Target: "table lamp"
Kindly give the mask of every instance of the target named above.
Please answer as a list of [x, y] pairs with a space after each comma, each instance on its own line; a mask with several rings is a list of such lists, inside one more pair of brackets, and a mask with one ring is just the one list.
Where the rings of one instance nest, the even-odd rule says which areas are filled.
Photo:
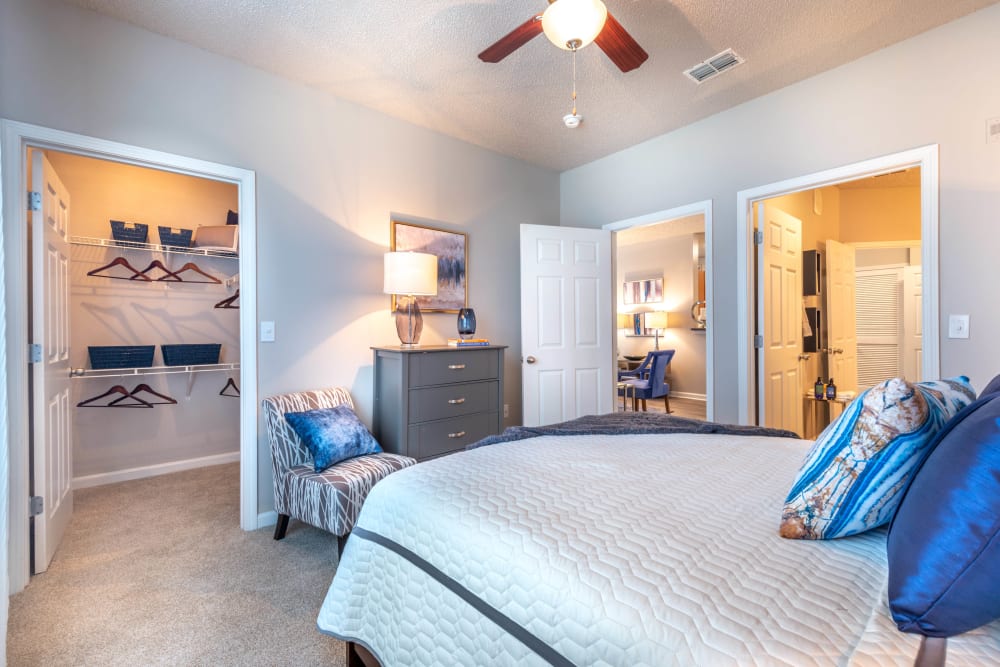
[[396, 295], [395, 318], [397, 333], [403, 345], [417, 345], [422, 331], [422, 317], [415, 296], [432, 296], [437, 294], [437, 257], [433, 254], [413, 252], [389, 252], [384, 255], [384, 293]]
[[664, 329], [668, 327], [668, 313], [665, 311], [652, 311], [645, 314], [645, 324], [646, 328], [653, 328], [655, 339], [654, 349], [659, 350], [659, 346], [658, 342], [660, 329]]

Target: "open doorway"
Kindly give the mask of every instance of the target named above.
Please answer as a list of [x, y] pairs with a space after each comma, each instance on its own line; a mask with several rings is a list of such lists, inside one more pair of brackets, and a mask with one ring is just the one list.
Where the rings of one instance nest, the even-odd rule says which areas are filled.
[[[911, 381], [921, 380], [919, 361], [922, 345], [920, 334], [920, 167], [915, 167], [762, 200], [755, 210], [755, 225], [765, 233], [761, 255], [765, 264], [758, 285], [765, 328], [763, 354], [767, 373], [761, 388], [767, 408], [764, 425], [792, 430], [811, 440], [816, 437], [859, 392], [889, 377], [904, 376]], [[781, 323], [788, 323], [793, 331], [783, 332]]]
[[617, 410], [642, 409], [698, 419], [710, 419], [712, 412], [711, 390], [712, 370], [710, 237], [711, 201], [656, 213], [606, 226], [614, 237], [616, 362], [619, 382], [628, 381], [637, 370], [654, 363], [654, 353], [668, 351], [663, 390], [650, 390], [650, 399], [633, 401], [627, 387], [618, 387]]
[[[229, 430], [237, 432], [240, 486], [240, 526], [248, 530], [258, 528], [257, 479], [255, 300], [256, 296], [254, 174], [246, 170], [11, 121], [3, 121], [4, 252], [8, 310], [5, 346], [8, 354], [7, 383], [9, 388], [11, 448], [8, 481], [11, 491], [8, 521], [10, 593], [17, 593], [28, 583], [31, 567], [29, 496], [38, 492], [37, 483], [32, 487], [29, 440], [37, 436], [29, 412], [29, 398], [38, 374], [30, 372], [29, 343], [37, 343], [27, 325], [33, 304], [26, 287], [32, 266], [29, 250], [34, 246], [27, 209], [16, 205], [29, 190], [29, 181], [36, 180], [44, 184], [37, 197], [29, 200], [34, 215], [36, 198], [41, 211], [46, 200], [72, 201], [69, 196], [51, 197], [48, 185], [59, 178], [29, 178], [29, 155], [65, 154], [67, 159], [98, 159], [118, 167], [140, 167], [175, 177], [182, 176], [223, 183], [236, 190], [237, 210], [241, 223], [238, 227], [238, 258], [215, 258], [233, 265], [217, 272], [223, 276], [243, 275], [232, 357], [239, 362], [235, 383], [241, 389], [236, 408], [228, 408], [239, 417]], [[81, 366], [73, 355], [83, 354], [83, 367], [91, 366], [86, 351], [70, 351], [69, 316], [56, 315], [57, 326], [49, 329], [68, 333], [44, 340], [40, 350], [30, 352], [34, 358], [46, 358], [47, 351], [62, 364], [52, 376], [61, 378], [68, 386], [57, 394], [63, 416], [71, 415], [70, 397], [87, 391], [82, 385], [107, 379], [72, 379], [68, 369]], [[69, 225], [56, 225], [64, 249], [57, 264], [62, 267], [50, 273], [55, 279], [51, 284], [64, 284], [63, 305], [68, 306], [72, 261]], [[74, 474], [64, 448], [56, 468], [60, 491], [72, 490]], [[147, 309], [126, 328], [157, 319], [162, 309]], [[179, 393], [183, 399], [188, 391], [186, 379], [182, 388], [159, 393]], [[69, 430], [70, 417], [59, 422], [64, 434]], [[114, 473], [135, 477], [135, 471], [127, 468]], [[168, 225], [175, 230], [186, 226], [187, 220]], [[113, 479], [99, 474], [91, 482]], [[45, 521], [48, 517], [40, 513], [32, 521]], [[93, 293], [110, 288], [89, 286]], [[81, 252], [103, 251], [97, 245]], [[48, 509], [56, 509], [52, 497], [48, 499]], [[132, 390], [141, 380], [125, 383]], [[177, 431], [183, 431], [183, 420], [177, 420]], [[36, 505], [45, 512], [44, 500]], [[163, 339], [146, 343], [171, 343]], [[96, 305], [95, 314], [107, 305]], [[138, 267], [142, 272], [152, 260]], [[127, 283], [111, 279], [108, 284]], [[111, 236], [109, 227], [101, 236]], [[70, 312], [68, 307], [53, 312]], [[40, 299], [47, 304], [59, 301]]]
[[[937, 148], [931, 146], [739, 193], [740, 228], [749, 231], [740, 267], [748, 277], [746, 298], [738, 303], [747, 320], [740, 322], [749, 339], [740, 351], [741, 422], [783, 427], [812, 438], [868, 383], [902, 374], [914, 380], [938, 375], [937, 274]], [[829, 401], [824, 387], [833, 378], [838, 400]], [[871, 272], [891, 270], [895, 273], [872, 280]]]

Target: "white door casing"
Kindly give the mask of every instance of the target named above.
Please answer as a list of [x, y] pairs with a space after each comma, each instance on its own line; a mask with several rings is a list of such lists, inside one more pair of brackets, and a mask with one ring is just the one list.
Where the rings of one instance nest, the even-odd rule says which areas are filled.
[[613, 346], [611, 258], [611, 234], [606, 230], [522, 224], [520, 233], [521, 253], [521, 292], [523, 421], [526, 426], [550, 424], [589, 414], [607, 413], [613, 410]]
[[43, 497], [43, 511], [34, 517], [34, 572], [46, 571], [73, 513], [69, 338], [69, 232], [70, 196], [41, 150], [31, 152], [32, 190], [40, 194], [40, 209], [31, 211], [32, 243], [32, 342], [41, 346], [41, 359], [32, 364], [33, 392], [33, 465], [34, 495]]
[[923, 279], [922, 266], [917, 265], [903, 267], [903, 285], [902, 308], [903, 324], [902, 341], [903, 373], [907, 380], [914, 382], [923, 380], [922, 374], [923, 362], [923, 330], [922, 323]]
[[858, 388], [857, 342], [855, 299], [855, 248], [832, 240], [825, 240], [826, 260], [826, 305], [828, 374], [835, 382], [839, 392], [856, 392]]
[[769, 204], [763, 202], [758, 205], [758, 228], [762, 233], [762, 240], [758, 248], [758, 283], [761, 287], [758, 293], [758, 332], [763, 338], [763, 345], [759, 352], [759, 423], [765, 426], [790, 430], [798, 434], [803, 433], [803, 388], [801, 368], [803, 307], [802, 302], [802, 240], [801, 221]]

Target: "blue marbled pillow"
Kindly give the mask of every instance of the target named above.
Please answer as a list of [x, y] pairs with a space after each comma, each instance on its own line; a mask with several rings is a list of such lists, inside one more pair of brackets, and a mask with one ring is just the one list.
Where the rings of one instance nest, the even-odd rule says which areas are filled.
[[340, 461], [359, 456], [382, 452], [382, 448], [349, 406], [343, 405], [331, 408], [324, 408], [301, 412], [286, 413], [285, 418], [313, 456], [315, 472], [320, 472]]
[[809, 452], [785, 501], [780, 528], [780, 536], [795, 539], [831, 539], [856, 534], [883, 525], [891, 520], [909, 481], [926, 456], [933, 438], [950, 419], [975, 399], [975, 393], [965, 376], [945, 380], [911, 383], [901, 378], [888, 380], [863, 392], [822, 432]]

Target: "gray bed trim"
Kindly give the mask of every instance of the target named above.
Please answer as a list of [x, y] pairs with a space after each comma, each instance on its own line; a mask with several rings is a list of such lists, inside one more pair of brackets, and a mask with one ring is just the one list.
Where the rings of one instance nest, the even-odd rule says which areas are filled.
[[572, 663], [554, 649], [517, 623], [482, 600], [456, 581], [413, 552], [399, 544], [383, 536], [355, 525], [351, 535], [376, 543], [392, 551], [405, 559], [462, 599], [480, 613], [516, 639], [551, 665], [574, 667]]

